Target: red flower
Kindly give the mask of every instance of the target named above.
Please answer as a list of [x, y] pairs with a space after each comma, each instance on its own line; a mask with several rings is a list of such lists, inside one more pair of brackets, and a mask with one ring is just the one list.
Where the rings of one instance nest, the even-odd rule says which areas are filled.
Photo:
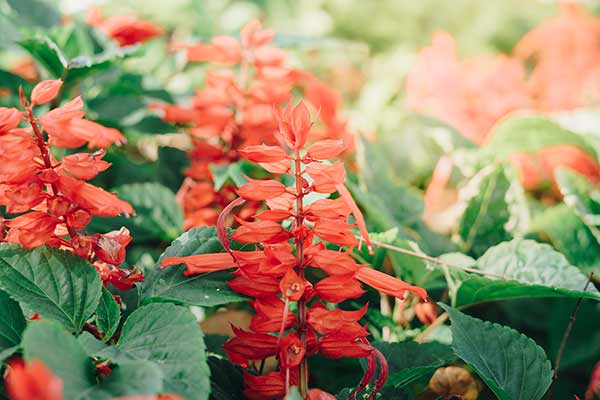
[[65, 171], [76, 178], [87, 180], [92, 179], [102, 172], [109, 168], [111, 164], [101, 159], [105, 156], [105, 151], [99, 151], [92, 153], [78, 153], [62, 157], [61, 164]]
[[31, 360], [26, 363], [20, 360], [9, 363], [9, 366], [5, 381], [8, 394], [11, 400], [63, 400], [63, 384], [62, 380], [51, 372], [41, 361], [35, 360]]
[[342, 334], [354, 337], [361, 336], [369, 336], [364, 328], [357, 323], [366, 313], [368, 307], [368, 303], [360, 309], [355, 311], [344, 311], [337, 309], [328, 311], [322, 303], [317, 303], [308, 310], [307, 317], [308, 324], [317, 332], [321, 334], [329, 334], [338, 331]]
[[315, 289], [317, 296], [329, 302], [335, 303], [362, 296], [365, 292], [362, 288], [360, 282], [354, 279], [353, 275], [342, 275], [338, 276], [331, 276], [321, 280], [315, 285]]
[[86, 22], [91, 25], [96, 27], [107, 35], [115, 40], [121, 46], [126, 46], [147, 41], [155, 37], [163, 34], [163, 29], [156, 25], [148, 21], [138, 19], [132, 16], [124, 15], [115, 15], [103, 20], [99, 8], [92, 8], [89, 13]]
[[284, 150], [277, 146], [257, 145], [252, 146], [248, 146], [244, 148], [239, 150], [240, 155], [244, 158], [250, 161], [258, 163], [270, 163], [277, 162], [283, 160], [287, 158], [287, 154]]
[[363, 358], [369, 356], [372, 351], [372, 347], [354, 338], [341, 334], [340, 335], [332, 334], [319, 339], [319, 353], [324, 356], [331, 359], [346, 358]]
[[202, 254], [183, 257], [167, 257], [162, 262], [162, 267], [181, 264], [185, 264], [187, 268], [185, 274], [188, 275], [210, 272], [231, 268], [235, 266], [235, 262], [229, 253], [215, 253], [213, 254]]
[[283, 397], [286, 392], [285, 381], [280, 372], [272, 372], [262, 376], [253, 375], [246, 372], [244, 374], [244, 382], [247, 387], [243, 393], [246, 398], [250, 400], [261, 400], [279, 398]]
[[62, 85], [62, 80], [59, 79], [55, 80], [46, 80], [41, 82], [34, 87], [31, 94], [31, 105], [33, 106], [46, 103], [52, 101], [58, 94]]
[[245, 366], [249, 360], [261, 360], [270, 356], [277, 354], [278, 350], [277, 337], [265, 334], [247, 332], [232, 326], [233, 331], [236, 336], [230, 339], [225, 343], [224, 348], [228, 356], [232, 362]]
[[305, 288], [305, 284], [303, 280], [295, 273], [293, 269], [288, 269], [283, 278], [280, 282], [280, 289], [283, 297], [291, 301], [298, 301], [303, 296]]
[[256, 180], [247, 178], [249, 182], [236, 191], [239, 196], [247, 200], [255, 201], [268, 200], [277, 197], [285, 192], [285, 186], [278, 181], [272, 180]]
[[282, 338], [279, 345], [280, 349], [279, 356], [281, 363], [281, 368], [289, 368], [298, 366], [303, 358], [306, 352], [306, 350], [303, 345], [302, 342], [297, 334], [289, 334]]
[[94, 249], [96, 255], [100, 260], [112, 265], [118, 266], [124, 261], [126, 253], [125, 249], [132, 239], [127, 228], [122, 227], [119, 231], [114, 231], [104, 234], [97, 235], [97, 237]]
[[384, 273], [368, 267], [361, 267], [356, 274], [356, 278], [379, 291], [395, 297], [402, 298], [404, 297], [403, 293], [406, 291], [412, 292], [423, 300], [427, 300], [427, 292], [422, 288], [410, 285], [396, 278]]
[[252, 304], [257, 313], [253, 316], [250, 327], [254, 332], [264, 333], [280, 331], [282, 324], [285, 330], [292, 326], [296, 319], [294, 313], [288, 310], [286, 311], [285, 303], [277, 297], [267, 297], [269, 298], [256, 299]]
[[307, 394], [306, 400], [336, 400], [336, 397], [330, 394], [319, 389], [310, 389]]
[[21, 121], [23, 117], [24, 113], [15, 108], [0, 107], [0, 134], [5, 133], [17, 127]]

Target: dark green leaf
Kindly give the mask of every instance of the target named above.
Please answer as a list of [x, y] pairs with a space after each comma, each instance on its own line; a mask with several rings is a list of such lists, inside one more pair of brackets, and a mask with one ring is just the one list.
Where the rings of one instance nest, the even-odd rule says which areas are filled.
[[490, 248], [484, 255], [477, 260], [476, 266], [481, 270], [494, 275], [478, 276], [474, 274], [459, 273], [455, 274], [461, 281], [456, 294], [456, 306], [471, 304], [487, 301], [531, 297], [583, 297], [600, 300], [600, 294], [591, 284], [586, 292], [583, 291], [588, 279], [579, 269], [570, 265], [564, 256], [554, 250], [551, 246], [528, 240], [516, 239]]
[[59, 324], [53, 321], [43, 320], [31, 322], [25, 331], [23, 339], [24, 356], [26, 360], [37, 359], [41, 361], [55, 374], [63, 380], [65, 399], [78, 399], [95, 384], [95, 369], [91, 360], [75, 338]]
[[511, 328], [473, 318], [441, 303], [441, 305], [448, 312], [451, 322], [451, 328], [453, 339], [452, 346], [456, 355], [471, 366], [500, 400], [539, 400], [547, 390], [552, 380], [552, 372], [550, 363], [547, 359], [543, 349], [531, 339]]
[[18, 41], [19, 45], [29, 52], [33, 58], [43, 66], [50, 74], [54, 78], [60, 78], [63, 74], [64, 69], [67, 68], [68, 62], [59, 47], [50, 39], [46, 37], [35, 37]]
[[21, 309], [18, 303], [10, 298], [5, 292], [0, 291], [0, 362], [4, 360], [6, 357], [10, 356], [21, 342], [21, 337], [26, 325], [26, 322]]
[[164, 391], [168, 393], [176, 393], [188, 399], [195, 399], [202, 400], [207, 399], [210, 391], [209, 370], [202, 333], [194, 316], [188, 309], [171, 304], [151, 304], [134, 311], [125, 323], [118, 344], [118, 349], [135, 359], [152, 361], [158, 364], [164, 377]]
[[70, 329], [79, 332], [92, 313], [96, 310], [101, 294], [102, 287], [99, 276], [94, 267], [85, 260], [73, 254], [50, 247], [39, 247], [32, 250], [26, 250], [17, 245], [2, 243], [0, 247], [0, 287], [21, 304], [38, 313], [43, 317], [59, 321]]
[[8, 71], [4, 70], [0, 70], [0, 85], [1, 87], [9, 89], [14, 95], [18, 95], [18, 91], [20, 86], [21, 86], [25, 89], [32, 85], [19, 76]]
[[224, 359], [212, 356], [208, 357], [208, 362], [211, 372], [211, 400], [243, 400], [246, 398], [243, 394], [243, 374], [241, 368]]
[[96, 321], [99, 331], [105, 335], [103, 340], [108, 341], [113, 336], [117, 329], [120, 321], [120, 308], [113, 296], [106, 288], [103, 288], [101, 297], [96, 312]]
[[407, 385], [425, 376], [433, 374], [437, 368], [448, 364], [452, 362], [456, 359], [450, 346], [434, 342], [421, 344], [414, 342], [391, 343], [383, 342], [374, 342], [372, 345], [382, 352], [388, 362], [390, 375], [386, 384], [387, 386], [402, 387]]
[[187, 277], [182, 274], [186, 266], [171, 266], [167, 268], [160, 268], [161, 261], [167, 257], [179, 257], [200, 254], [225, 252], [218, 238], [214, 227], [201, 227], [189, 230], [174, 241], [161, 256], [154, 269], [147, 274], [143, 287], [142, 298], [144, 302], [165, 301], [201, 306], [213, 306], [246, 300], [246, 298], [230, 290], [226, 283], [229, 273], [212, 273]]
[[119, 363], [111, 372], [107, 379], [80, 398], [89, 400], [112, 399], [116, 397], [127, 396], [158, 395], [163, 391], [163, 374], [158, 364], [153, 362], [140, 360]]

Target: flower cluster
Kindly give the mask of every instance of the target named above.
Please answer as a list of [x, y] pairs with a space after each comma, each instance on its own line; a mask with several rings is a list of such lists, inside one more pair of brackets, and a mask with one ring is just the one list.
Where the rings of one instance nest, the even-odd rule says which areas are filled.
[[[0, 241], [16, 243], [27, 248], [49, 245], [66, 249], [90, 261], [99, 271], [104, 283], [111, 282], [117, 287], [126, 288], [143, 278], [139, 271], [127, 271], [116, 268], [125, 259], [125, 248], [131, 239], [127, 228], [103, 234], [88, 235], [83, 232], [93, 216], [112, 216], [135, 213], [130, 204], [120, 199], [115, 195], [86, 182], [111, 165], [102, 159], [105, 153], [104, 149], [114, 143], [122, 143], [125, 139], [119, 131], [85, 119], [82, 99], [78, 97], [37, 117], [33, 108], [50, 102], [58, 96], [62, 84], [62, 80], [47, 80], [35, 85], [29, 101], [21, 91], [22, 110], [14, 108], [0, 108], [0, 205], [5, 207], [6, 217], [0, 216]], [[93, 152], [78, 152], [67, 155], [57, 162], [50, 152], [50, 145], [68, 149], [76, 149], [86, 145], [90, 148], [100, 148]], [[24, 120], [29, 124], [27, 128], [18, 127]]]
[[[187, 177], [178, 195], [186, 217], [185, 229], [195, 226], [214, 225], [219, 213], [235, 196], [234, 187], [226, 186], [218, 192], [214, 192], [210, 165], [225, 165], [239, 160], [238, 150], [243, 147], [262, 143], [273, 144], [277, 125], [276, 116], [272, 108], [273, 103], [280, 105], [290, 101], [293, 87], [303, 89], [306, 98], [319, 113], [320, 123], [319, 132], [315, 132], [315, 138], [340, 138], [348, 142], [352, 133], [339, 113], [341, 99], [339, 95], [309, 73], [293, 69], [285, 65], [287, 54], [272, 44], [275, 32], [262, 29], [260, 22], [254, 19], [241, 30], [240, 40], [229, 36], [215, 36], [211, 42], [191, 45], [173, 45], [174, 49], [184, 49], [188, 62], [205, 62], [226, 68], [206, 70], [205, 88], [197, 91], [189, 106], [153, 104], [153, 108], [161, 110], [164, 119], [169, 122], [188, 125], [194, 148], [189, 152], [190, 166], [186, 173]], [[251, 215], [256, 209], [254, 203], [248, 203], [246, 215]], [[270, 172], [277, 173], [282, 172], [275, 167], [271, 167]]]
[[[370, 397], [383, 385], [387, 377], [387, 364], [383, 357], [367, 340], [368, 332], [359, 322], [366, 312], [367, 306], [355, 311], [336, 309], [333, 304], [363, 296], [362, 282], [390, 296], [402, 298], [407, 291], [423, 299], [427, 298], [426, 291], [365, 265], [357, 264], [350, 254], [360, 241], [351, 230], [357, 225], [363, 239], [370, 245], [363, 216], [344, 184], [346, 176], [343, 162], [329, 163], [324, 161], [337, 156], [346, 148], [343, 141], [330, 139], [316, 142], [304, 150], [312, 127], [309, 109], [302, 102], [294, 107], [290, 105], [281, 112], [277, 110], [278, 129], [276, 136], [279, 146], [251, 145], [240, 150], [240, 156], [273, 171], [293, 174], [296, 183], [290, 188], [276, 180], [251, 180], [237, 191], [240, 197], [227, 206], [220, 215], [217, 225], [219, 236], [227, 252], [164, 259], [163, 266], [186, 264], [185, 275], [199, 274], [236, 267], [235, 278], [227, 282], [234, 291], [254, 298], [252, 305], [256, 312], [251, 322], [252, 332], [234, 328], [235, 336], [224, 345], [231, 361], [245, 367], [254, 361], [277, 357], [280, 369], [263, 375], [250, 372], [244, 374], [246, 398], [265, 399], [282, 398], [293, 384], [299, 386], [302, 396], [311, 399], [331, 399], [335, 397], [317, 389], [308, 390], [309, 375], [307, 357], [317, 354], [334, 359], [345, 357], [368, 359], [368, 369], [354, 394], [364, 389], [375, 377], [379, 360], [379, 375], [374, 382], [375, 388]], [[246, 201], [265, 201], [267, 208], [258, 212], [252, 221], [235, 216], [238, 226], [230, 237], [237, 242], [255, 245], [252, 251], [232, 251], [225, 226], [226, 218], [233, 208], [241, 205]], [[309, 204], [306, 196], [317, 193], [324, 197]], [[352, 213], [355, 223], [348, 222]], [[336, 192], [337, 198], [326, 198]]]

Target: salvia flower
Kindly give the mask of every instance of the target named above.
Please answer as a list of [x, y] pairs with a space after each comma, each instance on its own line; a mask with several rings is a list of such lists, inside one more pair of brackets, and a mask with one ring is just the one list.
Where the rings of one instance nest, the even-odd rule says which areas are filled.
[[44, 363], [38, 360], [31, 360], [26, 363], [21, 360], [13, 360], [9, 364], [5, 381], [8, 395], [11, 400], [63, 400], [63, 383], [61, 379], [53, 374]]
[[163, 34], [163, 29], [155, 24], [149, 21], [139, 19], [131, 15], [114, 15], [104, 19], [99, 8], [95, 7], [89, 11], [86, 21], [88, 24], [95, 27], [117, 42], [119, 46], [127, 46], [147, 41]]
[[[352, 397], [372, 382], [375, 388], [371, 397], [384, 385], [387, 375], [387, 365], [384, 358], [367, 340], [368, 332], [359, 322], [367, 310], [367, 306], [355, 311], [345, 311], [323, 302], [336, 303], [361, 296], [364, 292], [363, 283], [389, 295], [402, 298], [409, 292], [423, 300], [427, 299], [426, 291], [365, 265], [357, 264], [350, 254], [359, 242], [352, 229], [357, 226], [369, 248], [370, 243], [362, 214], [344, 185], [345, 171], [342, 163], [327, 163], [323, 159], [336, 156], [344, 150], [344, 144], [336, 141], [316, 142], [305, 150], [312, 124], [310, 114], [304, 104], [289, 106], [279, 113], [277, 136], [279, 147], [259, 144], [245, 147], [240, 152], [243, 157], [256, 162], [285, 163], [295, 179], [294, 186], [287, 187], [275, 180], [251, 180], [237, 191], [240, 197], [227, 206], [219, 218], [217, 230], [227, 253], [164, 258], [162, 266], [186, 264], [186, 275], [236, 268], [230, 287], [235, 291], [255, 298], [252, 305], [256, 312], [250, 324], [251, 332], [233, 327], [235, 336], [223, 346], [231, 361], [245, 367], [270, 357], [277, 357], [280, 369], [265, 375], [245, 372], [246, 396], [251, 399], [283, 398], [292, 385], [299, 385], [303, 397], [315, 399], [331, 399], [331, 395], [308, 387], [309, 380], [307, 358], [317, 353], [329, 358], [368, 358], [368, 370]], [[229, 238], [224, 224], [228, 213], [245, 202], [263, 200], [267, 209], [258, 211], [251, 220], [234, 217], [239, 225], [230, 237], [239, 242], [254, 244], [254, 250], [243, 252], [229, 248]], [[322, 199], [307, 205], [305, 197], [314, 192], [340, 195], [335, 199]], [[320, 274], [309, 274], [326, 277], [316, 281], [309, 280], [306, 273], [308, 269], [322, 270]], [[348, 222], [352, 213], [354, 222]]]
[[[102, 160], [105, 153], [104, 149], [110, 145], [123, 143], [125, 139], [119, 131], [84, 119], [83, 102], [79, 97], [38, 116], [34, 113], [35, 106], [49, 103], [58, 97], [62, 84], [62, 80], [45, 80], [34, 86], [29, 101], [21, 91], [22, 110], [14, 108], [0, 108], [0, 205], [5, 206], [7, 215], [0, 219], [0, 241], [16, 243], [27, 248], [48, 245], [68, 250], [88, 260], [96, 266], [105, 283], [111, 282], [122, 287], [128, 287], [143, 278], [138, 271], [123, 271], [116, 268], [125, 259], [125, 249], [131, 238], [126, 228], [103, 234], [89, 235], [83, 232], [93, 216], [116, 216], [120, 214], [131, 215], [134, 211], [130, 204], [120, 199], [115, 195], [86, 182], [108, 168], [111, 164]], [[68, 155], [58, 162], [49, 151], [51, 145], [67, 148], [77, 148], [86, 145], [90, 148], [100, 148], [92, 153], [80, 152]], [[29, 126], [19, 127], [24, 122]]]
[[[208, 43], [172, 45], [173, 49], [184, 51], [188, 61], [210, 63], [221, 68], [207, 70], [204, 87], [198, 90], [188, 105], [175, 105], [153, 104], [152, 108], [159, 110], [167, 122], [187, 125], [194, 149], [188, 153], [191, 165], [185, 172], [187, 177], [177, 195], [185, 215], [184, 229], [204, 225], [214, 225], [221, 210], [236, 197], [234, 188], [227, 184], [215, 192], [213, 188], [213, 177], [210, 166], [215, 165], [223, 166], [238, 161], [241, 156], [260, 165], [266, 170], [275, 174], [288, 172], [290, 166], [285, 161], [285, 152], [276, 145], [275, 133], [279, 130], [302, 129], [304, 137], [308, 134], [311, 123], [301, 128], [293, 124], [306, 122], [304, 118], [287, 118], [283, 123], [273, 105], [282, 105], [291, 100], [293, 87], [304, 91], [313, 109], [319, 112], [318, 133], [313, 134], [320, 139], [344, 139], [344, 143], [352, 144], [353, 133], [340, 113], [341, 100], [338, 94], [307, 72], [295, 70], [286, 65], [287, 53], [273, 45], [274, 32], [263, 28], [258, 20], [253, 20], [242, 29], [239, 38], [227, 36], [216, 36]], [[246, 196], [248, 201], [240, 213], [245, 217], [253, 215], [257, 209], [257, 201], [263, 201], [267, 190], [279, 191], [281, 187], [273, 183], [255, 183], [263, 186], [256, 196]], [[315, 158], [325, 154], [323, 149], [314, 148]], [[309, 114], [308, 108], [303, 105], [296, 113]], [[247, 195], [253, 188], [245, 188]], [[302, 147], [304, 143], [298, 141], [297, 146]], [[327, 147], [332, 143], [325, 143], [323, 147]]]

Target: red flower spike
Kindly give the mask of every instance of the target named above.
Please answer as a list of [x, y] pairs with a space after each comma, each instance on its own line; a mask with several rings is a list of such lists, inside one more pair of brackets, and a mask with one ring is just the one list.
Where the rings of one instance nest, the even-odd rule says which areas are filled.
[[297, 301], [301, 298], [304, 293], [305, 285], [303, 280], [295, 273], [293, 269], [289, 269], [285, 274], [279, 285], [283, 297], [288, 299], [291, 301]]
[[256, 48], [264, 45], [268, 43], [273, 39], [275, 35], [274, 31], [270, 30], [263, 30], [260, 21], [255, 19], [245, 25], [242, 29], [240, 33], [241, 41], [242, 45], [246, 48]]
[[257, 180], [246, 178], [249, 182], [237, 190], [238, 195], [246, 200], [257, 201], [272, 199], [284, 193], [285, 191], [285, 187], [281, 182], [273, 180]]
[[410, 285], [396, 278], [384, 273], [368, 267], [361, 267], [356, 274], [355, 278], [377, 290], [387, 294], [401, 299], [404, 298], [404, 292], [409, 291], [415, 294], [423, 300], [427, 300], [428, 296], [426, 291], [419, 287]]
[[31, 106], [39, 105], [44, 104], [53, 100], [58, 94], [62, 85], [62, 79], [58, 79], [56, 80], [46, 80], [39, 83], [33, 88], [31, 96]]
[[31, 360], [26, 363], [20, 360], [10, 362], [5, 382], [8, 394], [11, 400], [63, 400], [63, 384], [62, 380], [51, 372], [45, 364], [37, 360]]
[[231, 255], [227, 253], [214, 253], [210, 254], [201, 254], [183, 257], [168, 257], [163, 260], [161, 266], [164, 267], [182, 264], [186, 264], [186, 275], [199, 274], [233, 268], [235, 266], [235, 262]]
[[305, 144], [312, 125], [310, 117], [310, 112], [304, 103], [300, 102], [294, 107], [290, 102], [285, 110], [279, 116], [279, 129], [280, 133], [289, 147], [296, 149], [302, 148]]

